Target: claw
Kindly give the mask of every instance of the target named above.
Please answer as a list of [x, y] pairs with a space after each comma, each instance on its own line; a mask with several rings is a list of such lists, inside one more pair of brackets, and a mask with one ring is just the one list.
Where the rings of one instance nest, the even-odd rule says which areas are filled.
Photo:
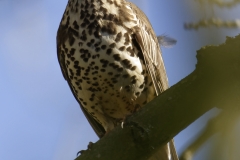
[[94, 143], [93, 142], [89, 142], [88, 147], [87, 145], [87, 150], [81, 150], [77, 152], [77, 157], [85, 153], [86, 151], [91, 150], [92, 147]]
[[122, 130], [124, 126], [124, 121], [122, 121], [121, 126]]

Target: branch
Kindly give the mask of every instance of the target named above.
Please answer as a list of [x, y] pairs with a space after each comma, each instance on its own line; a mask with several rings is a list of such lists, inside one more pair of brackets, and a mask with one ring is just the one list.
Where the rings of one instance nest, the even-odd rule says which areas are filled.
[[123, 129], [121, 127], [117, 127], [111, 132], [93, 145], [91, 149], [85, 152], [76, 159], [78, 160], [113, 159], [118, 160], [122, 159], [127, 160], [137, 159], [142, 160], [149, 158], [160, 147], [165, 144], [176, 135], [185, 128], [210, 109], [217, 107], [222, 109], [239, 110], [240, 98], [240, 34], [239, 36], [232, 38], [227, 37], [226, 43], [219, 46], [212, 46], [204, 47], [197, 52], [197, 56], [198, 62], [194, 71], [189, 75], [173, 86], [149, 103], [139, 111], [127, 119], [126, 124]]

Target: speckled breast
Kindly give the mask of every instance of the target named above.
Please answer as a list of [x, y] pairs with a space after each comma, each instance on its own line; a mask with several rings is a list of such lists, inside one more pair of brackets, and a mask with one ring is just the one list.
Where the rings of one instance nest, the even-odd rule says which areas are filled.
[[131, 114], [146, 103], [154, 98], [154, 89], [150, 77], [147, 73], [144, 63], [143, 57], [140, 48], [134, 40], [131, 29], [135, 27], [138, 22], [135, 15], [126, 21], [118, 14], [123, 13], [122, 9], [129, 10], [129, 6], [121, 6], [125, 4], [121, 0], [112, 2], [111, 0], [74, 0], [69, 2], [62, 21], [62, 25], [66, 26], [66, 42], [61, 46], [62, 54], [64, 54], [67, 71], [73, 91], [76, 96], [88, 113], [94, 117], [106, 130], [111, 129], [115, 126], [116, 122]]

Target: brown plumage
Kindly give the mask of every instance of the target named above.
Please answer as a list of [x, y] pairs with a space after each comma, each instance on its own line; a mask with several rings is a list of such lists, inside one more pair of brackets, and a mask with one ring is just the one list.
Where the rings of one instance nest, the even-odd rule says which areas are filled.
[[[111, 130], [123, 120], [127, 116], [135, 112], [145, 104], [168, 88], [168, 82], [158, 40], [149, 21], [143, 12], [133, 4], [124, 0], [69, 0], [57, 33], [57, 48], [58, 58], [64, 78], [66, 79], [74, 96], [79, 103], [83, 112], [96, 133], [101, 138], [106, 132]], [[171, 159], [178, 160], [172, 140], [167, 145], [163, 146], [156, 155], [157, 159], [167, 160]]]

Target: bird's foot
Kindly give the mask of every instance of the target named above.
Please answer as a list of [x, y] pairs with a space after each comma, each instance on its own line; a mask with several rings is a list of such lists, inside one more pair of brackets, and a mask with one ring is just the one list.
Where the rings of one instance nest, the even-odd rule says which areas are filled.
[[94, 143], [93, 142], [89, 142], [88, 147], [87, 145], [87, 150], [81, 150], [78, 152], [77, 153], [77, 157], [83, 154], [87, 151], [91, 150]]
[[121, 128], [123, 129], [125, 124], [128, 125], [128, 117], [131, 115], [127, 115], [129, 116], [125, 116], [120, 122], [121, 122]]
[[121, 127], [123, 130], [124, 125], [124, 121], [122, 121], [121, 123]]

